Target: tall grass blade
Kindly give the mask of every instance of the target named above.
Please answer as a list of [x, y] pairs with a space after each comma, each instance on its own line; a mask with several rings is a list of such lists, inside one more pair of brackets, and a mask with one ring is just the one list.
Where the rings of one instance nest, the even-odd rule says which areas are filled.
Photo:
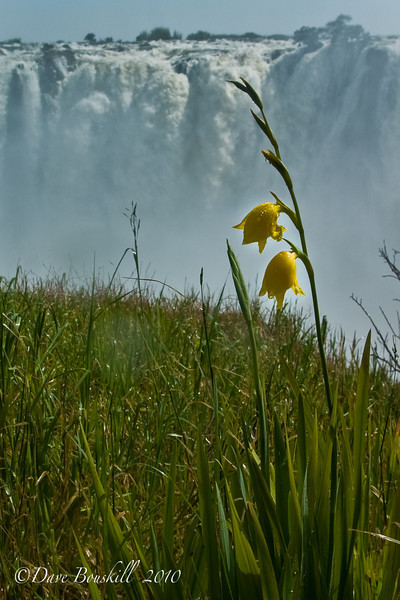
[[230, 541], [230, 534], [226, 518], [225, 511], [218, 485], [216, 485], [216, 490], [218, 515], [221, 545], [221, 559], [224, 577], [222, 579], [222, 596], [224, 600], [229, 598], [233, 600], [237, 595], [237, 586], [235, 565], [231, 542]]
[[400, 525], [400, 487], [398, 484], [390, 515], [390, 523], [385, 534], [394, 539], [388, 539], [385, 543], [383, 553], [383, 569], [382, 567], [383, 578], [381, 591], [379, 596], [379, 600], [393, 600], [400, 597]]
[[261, 451], [261, 462], [262, 470], [268, 481], [269, 479], [269, 460], [268, 443], [266, 422], [265, 395], [261, 380], [258, 356], [258, 350], [255, 335], [249, 297], [242, 273], [236, 257], [228, 241], [227, 242], [227, 251], [231, 267], [232, 275], [237, 295], [242, 312], [248, 328], [252, 358], [253, 375], [256, 394], [259, 422], [259, 427]]
[[73, 530], [73, 533], [78, 550], [82, 567], [87, 570], [85, 572], [85, 577], [87, 578], [89, 590], [92, 598], [92, 600], [102, 600], [101, 594], [99, 589], [95, 581], [94, 582], [93, 574], [87, 561], [85, 555], [77, 537]]
[[201, 528], [208, 571], [208, 577], [210, 593], [212, 598], [218, 600], [221, 596], [220, 595], [219, 562], [215, 519], [216, 515], [214, 499], [210, 485], [210, 480], [208, 460], [204, 447], [203, 440], [199, 429], [197, 441], [197, 464], [199, 484], [198, 492], [199, 494], [199, 506], [201, 521]]
[[232, 524], [235, 556], [237, 569], [237, 573], [240, 598], [262, 598], [260, 569], [255, 558], [252, 548], [246, 536], [241, 522], [238, 515], [228, 484], [226, 488]]
[[173, 553], [174, 525], [174, 500], [176, 476], [177, 452], [177, 447], [175, 442], [173, 449], [170, 468], [169, 472], [165, 505], [163, 535], [164, 543], [167, 548], [170, 555], [174, 554]]
[[289, 518], [288, 507], [290, 487], [289, 471], [288, 467], [287, 450], [281, 431], [281, 426], [276, 411], [274, 411], [274, 425], [275, 459], [275, 484], [276, 506], [284, 537], [287, 544], [289, 540]]
[[347, 505], [349, 501], [348, 495], [351, 488], [353, 489], [353, 509], [351, 519], [351, 531], [346, 562], [342, 569], [341, 574], [338, 599], [344, 598], [346, 587], [349, 589], [353, 586], [347, 579], [351, 576], [351, 567], [355, 543], [363, 501], [363, 483], [364, 471], [363, 467], [367, 428], [368, 404], [370, 390], [369, 385], [369, 369], [370, 353], [371, 331], [369, 331], [366, 340], [360, 367], [358, 373], [356, 399], [354, 410], [354, 430], [353, 453], [353, 464], [352, 485], [348, 482], [344, 489], [347, 499]]
[[254, 499], [257, 505], [260, 523], [262, 527], [265, 538], [267, 539], [271, 554], [272, 556], [272, 547], [276, 547], [283, 556], [286, 554], [287, 548], [285, 538], [275, 502], [264, 476], [257, 461], [252, 452], [248, 450], [247, 455], [248, 459], [247, 462], [254, 492]]
[[[129, 565], [133, 559], [133, 557], [127, 546], [127, 543], [109, 504], [107, 500], [107, 496], [99, 478], [90, 450], [82, 425], [81, 426], [81, 433], [96, 494], [103, 520], [107, 528], [112, 548], [112, 555], [121, 559], [125, 567]], [[127, 583], [124, 586], [128, 596], [134, 600], [147, 600], [143, 590], [141, 582], [136, 571], [134, 571], [134, 576], [135, 582], [132, 586]]]
[[262, 593], [263, 600], [280, 600], [278, 585], [270, 553], [255, 510], [252, 504], [248, 504], [248, 508], [250, 516], [253, 522], [260, 566]]

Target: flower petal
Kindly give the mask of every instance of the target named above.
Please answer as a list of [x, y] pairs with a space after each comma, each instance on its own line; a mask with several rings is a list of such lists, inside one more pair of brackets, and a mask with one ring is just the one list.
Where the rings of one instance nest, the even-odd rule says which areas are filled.
[[288, 289], [292, 289], [294, 293], [304, 295], [304, 293], [300, 287], [297, 280], [296, 263], [297, 254], [292, 251], [282, 251], [271, 260], [266, 269], [259, 295], [261, 296], [267, 293], [269, 298], [275, 297], [277, 301], [277, 310], [281, 310], [283, 303], [285, 294]]
[[258, 242], [260, 253], [264, 249], [268, 236], [278, 241], [281, 241], [285, 228], [277, 224], [278, 217], [281, 211], [281, 207], [277, 204], [267, 202], [257, 206], [253, 210], [248, 213], [239, 225], [233, 227], [244, 230], [243, 240], [243, 244], [249, 244], [254, 242]]
[[240, 229], [244, 229], [246, 220], [247, 219], [247, 215], [242, 221], [240, 224], [233, 226], [233, 228]]
[[258, 241], [259, 253], [263, 253], [262, 252], [264, 249], [267, 242], [267, 239], [263, 240], [260, 240]]

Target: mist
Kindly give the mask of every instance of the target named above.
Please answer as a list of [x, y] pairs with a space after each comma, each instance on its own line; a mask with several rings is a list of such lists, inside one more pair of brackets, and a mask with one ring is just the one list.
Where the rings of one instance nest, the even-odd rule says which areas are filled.
[[[0, 60], [0, 187], [1, 201], [0, 273], [7, 277], [14, 275], [18, 264], [33, 275], [45, 276], [51, 270], [91, 274], [95, 265], [107, 278], [132, 240], [126, 213], [134, 203], [140, 220], [139, 249], [144, 272], [180, 290], [199, 287], [199, 273], [203, 267], [205, 283], [217, 294], [227, 280], [227, 295], [232, 294], [225, 241], [229, 237], [252, 293], [256, 294], [268, 262], [283, 247], [270, 239], [261, 256], [255, 244], [242, 249], [240, 232], [232, 229], [254, 205], [271, 200], [271, 189], [289, 204], [290, 200], [277, 174], [264, 160], [260, 151], [269, 145], [250, 115], [251, 101], [227, 81], [245, 77], [261, 95], [271, 127], [280, 144], [282, 158], [291, 173], [303, 217], [310, 257], [315, 269], [322, 311], [333, 327], [342, 327], [348, 336], [365, 336], [370, 324], [349, 295], [359, 296], [373, 313], [381, 305], [392, 315], [396, 283], [381, 276], [387, 272], [377, 250], [386, 242], [388, 248], [399, 248], [399, 170], [397, 166], [400, 142], [400, 43], [398, 38], [371, 37], [359, 30], [346, 29], [334, 38], [320, 31], [318, 36], [257, 41], [170, 42], [93, 46], [78, 44], [2, 46]], [[307, 296], [297, 299], [297, 306], [310, 310], [310, 296], [305, 272], [299, 265], [298, 279]], [[121, 277], [130, 277], [133, 265], [128, 256], [119, 269]], [[279, 221], [288, 228], [287, 237], [298, 244], [296, 235], [283, 215]]]

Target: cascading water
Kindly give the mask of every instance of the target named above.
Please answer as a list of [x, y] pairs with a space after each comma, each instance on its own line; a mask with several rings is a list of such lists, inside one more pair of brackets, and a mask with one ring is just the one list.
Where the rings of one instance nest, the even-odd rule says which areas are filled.
[[[258, 287], [268, 260], [283, 247], [270, 240], [261, 257], [256, 246], [241, 250], [241, 234], [231, 229], [255, 204], [268, 201], [270, 189], [289, 203], [284, 187], [273, 169], [264, 162], [260, 150], [269, 146], [249, 114], [250, 100], [225, 81], [243, 76], [261, 93], [269, 121], [280, 143], [282, 157], [292, 174], [305, 225], [311, 259], [315, 267], [322, 311], [334, 325], [342, 325], [350, 335], [356, 326], [362, 335], [369, 325], [349, 297], [352, 291], [374, 309], [380, 304], [387, 306], [396, 293], [381, 276], [385, 269], [377, 253], [384, 240], [389, 247], [400, 248], [398, 232], [400, 170], [397, 165], [400, 148], [400, 39], [341, 36], [309, 46], [287, 38], [254, 41], [172, 42], [92, 46], [76, 44], [0, 46], [0, 270], [3, 275], [13, 275], [19, 262], [24, 269], [43, 275], [48, 267], [92, 271], [94, 261], [110, 273], [127, 246], [131, 245], [129, 225], [122, 212], [136, 202], [141, 223], [139, 242], [142, 262], [153, 275], [182, 290], [188, 285], [197, 287], [201, 266], [210, 287], [218, 292], [228, 275], [225, 240], [229, 236], [250, 285]], [[299, 282], [307, 293], [306, 276], [299, 266]], [[279, 220], [288, 227], [288, 237], [298, 243], [284, 216]], [[130, 275], [130, 265], [124, 265], [120, 275]]]

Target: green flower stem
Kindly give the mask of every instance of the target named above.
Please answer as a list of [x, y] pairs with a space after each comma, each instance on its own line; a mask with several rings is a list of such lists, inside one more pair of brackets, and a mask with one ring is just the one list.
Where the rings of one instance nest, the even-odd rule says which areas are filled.
[[270, 152], [262, 151], [263, 154], [280, 173], [285, 182], [291, 197], [295, 211], [296, 219], [294, 220], [292, 216], [288, 213], [299, 233], [300, 237], [303, 256], [299, 255], [305, 265], [309, 278], [312, 296], [315, 321], [319, 351], [329, 412], [331, 416], [333, 407], [331, 397], [329, 379], [324, 348], [316, 287], [314, 273], [311, 263], [308, 257], [307, 245], [299, 207], [290, 176], [283, 164], [281, 159], [278, 142], [273, 134], [269, 135], [265, 130], [271, 131], [265, 114], [261, 104], [260, 110], [264, 121], [263, 126], [259, 123], [264, 132], [270, 140], [275, 150], [275, 158]]
[[[297, 199], [293, 187], [288, 187], [294, 207], [297, 220], [297, 228], [301, 239], [302, 253], [293, 247], [305, 266], [309, 278], [312, 296], [315, 322], [319, 351], [328, 407], [331, 419], [332, 419], [333, 409], [329, 380], [322, 334], [318, 300], [315, 281], [314, 270], [308, 256], [305, 235]], [[331, 460], [331, 481], [332, 485], [331, 489], [330, 502], [329, 537], [328, 546], [328, 582], [330, 579], [333, 560], [334, 535], [334, 520], [337, 486], [337, 439], [335, 430]], [[291, 241], [285, 240], [292, 246]]]
[[275, 151], [275, 155], [269, 151], [261, 151], [264, 156], [281, 175], [291, 196], [295, 212], [296, 219], [287, 211], [289, 216], [299, 232], [303, 256], [299, 255], [302, 259], [307, 271], [309, 278], [312, 296], [317, 336], [319, 351], [329, 412], [332, 416], [332, 404], [328, 373], [324, 348], [319, 311], [314, 272], [308, 256], [307, 246], [300, 211], [290, 175], [283, 163], [282, 164], [278, 143], [270, 128], [262, 106], [259, 106], [264, 122], [256, 118], [256, 121], [272, 143]]
[[318, 300], [315, 281], [314, 271], [308, 255], [306, 240], [300, 212], [295, 193], [292, 187], [287, 186], [291, 196], [295, 211], [297, 220], [297, 228], [299, 232], [302, 248], [302, 252], [299, 256], [306, 268], [310, 283], [315, 321], [318, 344], [320, 356], [327, 401], [330, 415], [332, 415], [333, 406], [332, 404], [329, 380], [322, 334]]
[[326, 394], [328, 405], [330, 415], [332, 415], [333, 406], [332, 404], [330, 388], [329, 379], [322, 335], [318, 301], [315, 281], [313, 269], [312, 274], [307, 270], [309, 278], [312, 296], [316, 328], [318, 343], [319, 350], [324, 381]]
[[[323, 340], [316, 287], [313, 267], [309, 259], [305, 235], [300, 212], [290, 175], [281, 159], [278, 143], [270, 128], [264, 112], [261, 100], [249, 83], [242, 78], [240, 82], [231, 82], [239, 89], [248, 94], [252, 100], [260, 110], [263, 120], [251, 111], [256, 122], [273, 146], [275, 153], [262, 150], [264, 156], [280, 174], [284, 180], [293, 202], [295, 214], [274, 195], [278, 203], [289, 216], [299, 232], [302, 250], [297, 249], [290, 241], [286, 240], [305, 265], [310, 283], [319, 351], [327, 400], [331, 422], [336, 420], [333, 408]], [[328, 557], [329, 571], [327, 581], [330, 581], [333, 559], [334, 537], [334, 519], [337, 485], [337, 445], [336, 428], [334, 424], [333, 444], [331, 462], [331, 483], [329, 537], [328, 548], [329, 546]], [[254, 361], [255, 368], [257, 372], [257, 363]]]
[[269, 126], [266, 116], [262, 107], [260, 110], [266, 126], [269, 130], [271, 135], [267, 137], [269, 137], [275, 151], [275, 153], [279, 160], [281, 160], [280, 152], [278, 143], [274, 135], [270, 129]]
[[[291, 196], [295, 212], [295, 220], [288, 211], [288, 214], [298, 231], [300, 236], [302, 251], [303, 256], [299, 255], [306, 267], [309, 278], [312, 295], [317, 337], [325, 388], [328, 406], [330, 414], [332, 416], [332, 404], [329, 381], [322, 335], [318, 301], [315, 281], [314, 272], [308, 256], [307, 246], [300, 211], [289, 173], [281, 161], [278, 143], [273, 143], [275, 155], [268, 151], [261, 151], [264, 156], [281, 175]], [[262, 109], [261, 112], [266, 126], [269, 124]]]

